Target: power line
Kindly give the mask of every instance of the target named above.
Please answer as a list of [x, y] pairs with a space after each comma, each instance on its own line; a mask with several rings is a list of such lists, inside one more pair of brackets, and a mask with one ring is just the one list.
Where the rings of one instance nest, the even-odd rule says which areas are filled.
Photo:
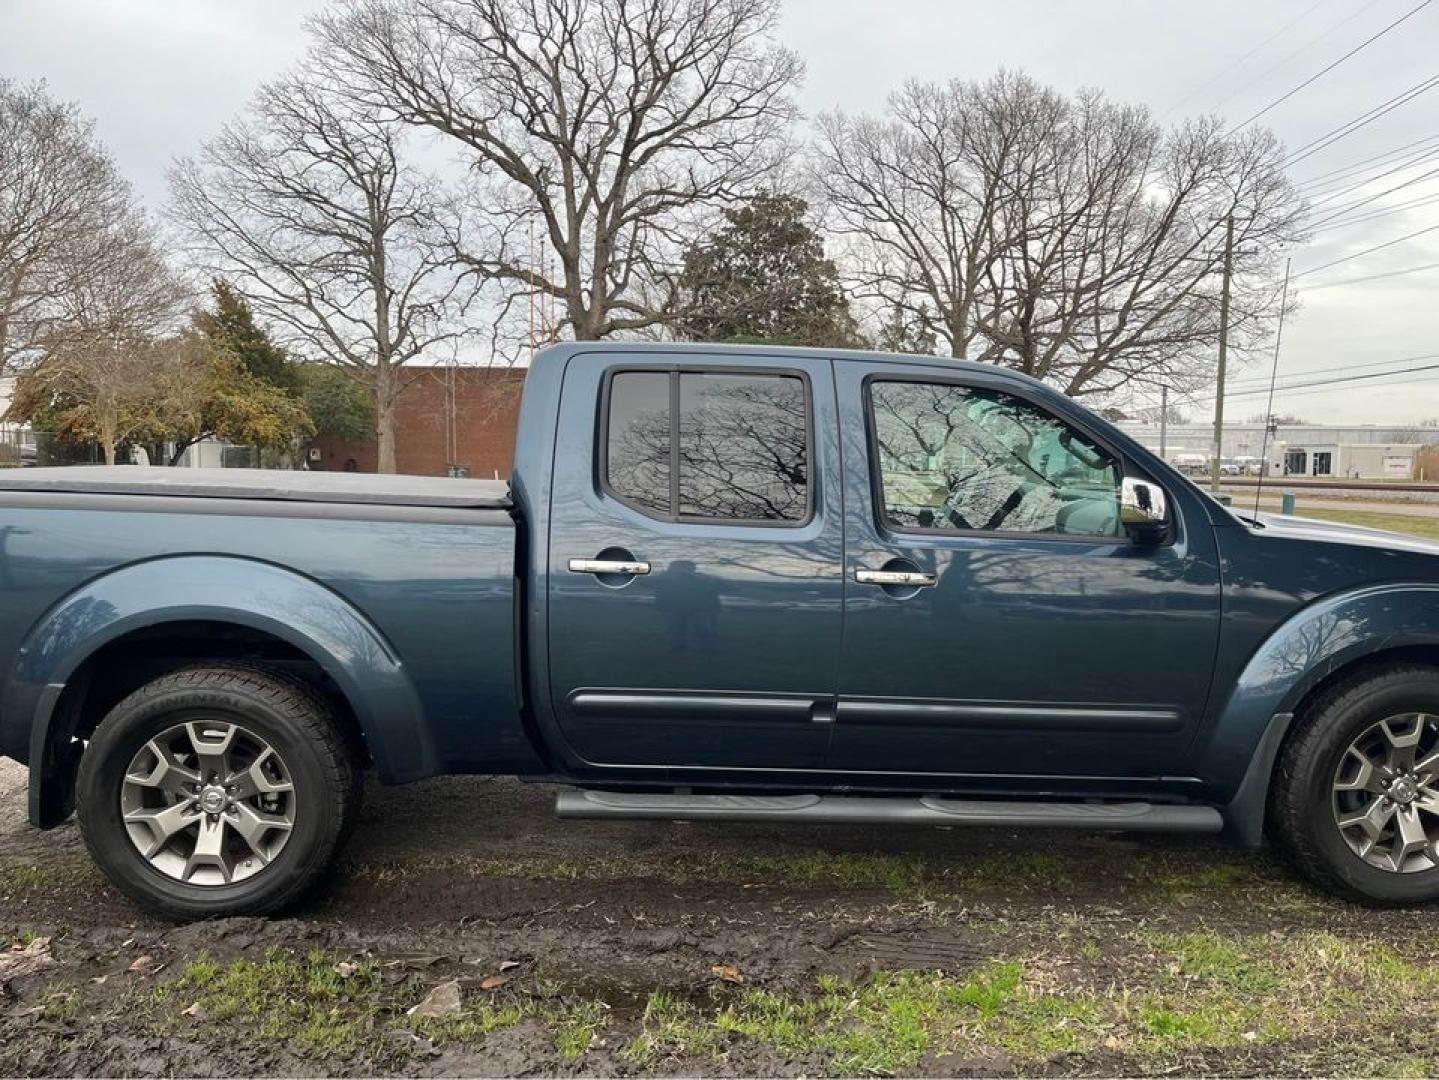
[[1192, 90], [1168, 109], [1162, 116], [1166, 118], [1201, 92], [1241, 65], [1272, 42], [1287, 32], [1323, 5], [1328, 0], [1317, 0], [1311, 6], [1254, 46], [1237, 59], [1228, 64], [1215, 75]]
[[1365, 223], [1400, 212], [1439, 202], [1439, 194], [1434, 194], [1421, 197], [1392, 207], [1376, 210], [1370, 213], [1347, 220], [1335, 221], [1320, 228], [1311, 231], [1315, 232], [1325, 232], [1330, 230], [1348, 227], [1356, 224]]
[[1343, 17], [1316, 36], [1286, 55], [1285, 57], [1261, 71], [1258, 75], [1226, 94], [1214, 107], [1219, 109], [1261, 82], [1274, 72], [1286, 66], [1296, 58], [1351, 22], [1370, 8], [1374, 6], [1377, 0], [1371, 0]]
[[1349, 255], [1338, 258], [1316, 267], [1311, 268], [1294, 275], [1295, 280], [1396, 245], [1426, 234], [1439, 230], [1439, 223]]
[[1426, 79], [1355, 118], [1318, 137], [1290, 154], [1283, 162], [1287, 167], [1324, 150], [1439, 84], [1439, 74]]
[[[1403, 364], [1410, 365], [1418, 362], [1439, 358], [1439, 353], [1429, 353], [1405, 357], [1358, 363], [1352, 363], [1297, 372], [1283, 378], [1296, 379], [1342, 372], [1350, 373], [1356, 370], [1395, 364]], [[1242, 387], [1246, 384], [1267, 381], [1265, 376], [1249, 376], [1235, 381]], [[1408, 367], [1398, 368], [1388, 374], [1404, 374], [1413, 369]], [[1278, 388], [1283, 389], [1287, 384], [1281, 384]]]
[[1348, 206], [1336, 211], [1314, 223], [1312, 227], [1317, 228], [1374, 202], [1388, 195], [1414, 185], [1439, 174], [1439, 166], [1418, 176], [1403, 182], [1376, 194], [1357, 201]]
[[1337, 287], [1408, 275], [1432, 269], [1439, 268], [1439, 262], [1435, 262], [1400, 270], [1331, 282], [1306, 287], [1308, 292]]
[[1289, 99], [1329, 72], [1333, 70], [1375, 41], [1383, 37], [1388, 33], [1431, 4], [1434, 0], [1422, 0], [1419, 4], [1337, 59], [1255, 113], [1238, 125], [1228, 130], [1230, 134], [1246, 126]]
[[[1275, 393], [1293, 396], [1299, 393], [1330, 391], [1332, 387], [1348, 385], [1358, 382], [1368, 382], [1378, 379], [1386, 379], [1401, 375], [1407, 376], [1430, 371], [1439, 371], [1439, 362], [1396, 372], [1378, 372], [1329, 378], [1276, 387]], [[1269, 388], [1261, 387], [1227, 393], [1226, 399], [1262, 397], [1269, 393]], [[1387, 385], [1402, 385], [1407, 382], [1433, 382], [1433, 378], [1401, 379]], [[1201, 402], [1210, 400], [1210, 396], [1192, 398], [1187, 402], [1197, 408]]]
[[1432, 135], [1415, 140], [1400, 147], [1392, 149], [1309, 178], [1298, 182], [1296, 186], [1301, 189], [1317, 186], [1322, 186], [1322, 182], [1350, 172], [1363, 166], [1397, 156], [1423, 144], [1439, 141], [1439, 135]]
[[1364, 175], [1356, 180], [1346, 180], [1343, 185], [1323, 195], [1309, 205], [1311, 210], [1382, 180], [1390, 176], [1428, 161], [1439, 155], [1439, 145], [1414, 153], [1397, 164], [1392, 165], [1382, 171], [1372, 175]]

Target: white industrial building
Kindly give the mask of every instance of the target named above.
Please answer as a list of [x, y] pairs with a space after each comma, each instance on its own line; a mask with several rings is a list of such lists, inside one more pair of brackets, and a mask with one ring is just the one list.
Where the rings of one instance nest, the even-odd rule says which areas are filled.
[[[1266, 461], [1268, 474], [1361, 479], [1416, 479], [1416, 458], [1429, 441], [1439, 442], [1439, 428], [1433, 431], [1433, 440], [1426, 439], [1427, 429], [1372, 425], [1282, 425], [1266, 439], [1264, 423], [1240, 423], [1225, 425], [1221, 457], [1227, 461]], [[1149, 449], [1162, 454], [1173, 463], [1178, 457], [1210, 456], [1213, 438], [1212, 424], [1171, 424], [1162, 432], [1158, 423], [1123, 422], [1120, 426]]]

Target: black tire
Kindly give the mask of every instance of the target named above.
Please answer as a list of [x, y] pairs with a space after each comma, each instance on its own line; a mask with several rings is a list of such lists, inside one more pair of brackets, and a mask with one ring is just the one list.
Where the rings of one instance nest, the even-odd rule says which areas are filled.
[[1280, 754], [1271, 788], [1268, 819], [1270, 836], [1281, 853], [1306, 877], [1329, 892], [1370, 905], [1409, 905], [1439, 899], [1439, 868], [1402, 873], [1373, 866], [1350, 849], [1333, 817], [1332, 787], [1340, 759], [1354, 739], [1379, 721], [1405, 712], [1439, 713], [1439, 669], [1415, 664], [1367, 671], [1324, 690], [1305, 709]]
[[[88, 851], [112, 883], [142, 908], [163, 917], [180, 920], [276, 912], [296, 902], [326, 874], [356, 819], [362, 780], [352, 742], [345, 737], [328, 702], [301, 679], [267, 669], [237, 664], [199, 666], [178, 670], [154, 680], [126, 697], [101, 721], [82, 756], [78, 779], [78, 822]], [[266, 741], [284, 761], [294, 785], [295, 824], [274, 861], [246, 879], [229, 884], [197, 885], [178, 880], [154, 868], [131, 840], [123, 819], [121, 796], [126, 768], [148, 741], [196, 713], [236, 722]]]

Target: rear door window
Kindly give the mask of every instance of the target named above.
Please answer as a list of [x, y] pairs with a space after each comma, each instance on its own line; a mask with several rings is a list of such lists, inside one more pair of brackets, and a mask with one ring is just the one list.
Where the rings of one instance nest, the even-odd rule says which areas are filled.
[[605, 485], [612, 496], [648, 514], [673, 520], [794, 525], [809, 520], [812, 493], [810, 405], [805, 380], [797, 374], [683, 370], [616, 371], [610, 378], [606, 409]]

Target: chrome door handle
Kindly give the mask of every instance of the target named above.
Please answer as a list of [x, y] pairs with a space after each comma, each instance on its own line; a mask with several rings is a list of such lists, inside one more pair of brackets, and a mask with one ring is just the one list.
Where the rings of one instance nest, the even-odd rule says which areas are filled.
[[568, 561], [568, 570], [573, 573], [628, 575], [648, 575], [651, 570], [650, 563], [643, 561], [612, 560], [573, 558]]
[[887, 586], [932, 587], [936, 584], [936, 576], [932, 573], [916, 571], [871, 570], [862, 568], [855, 571], [855, 580], [860, 583]]

